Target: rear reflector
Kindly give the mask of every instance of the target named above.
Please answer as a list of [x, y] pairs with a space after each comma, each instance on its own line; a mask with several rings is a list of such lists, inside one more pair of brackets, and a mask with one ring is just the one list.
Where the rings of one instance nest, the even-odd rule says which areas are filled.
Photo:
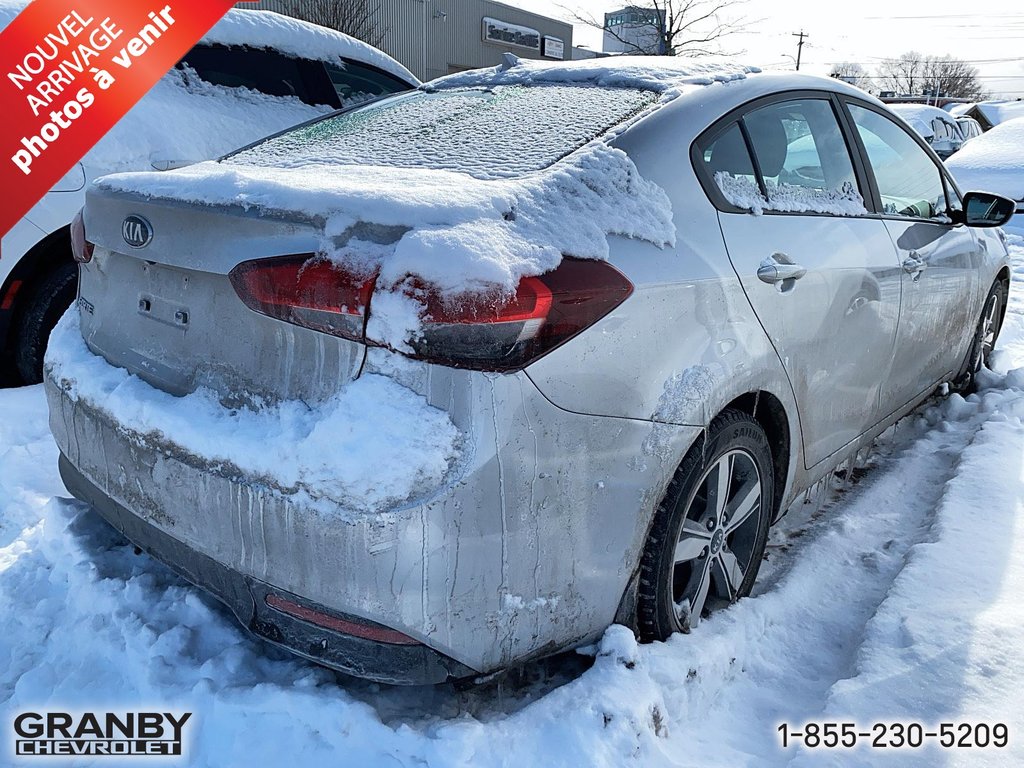
[[247, 261], [236, 266], [229, 274], [234, 289], [245, 304], [257, 312], [294, 324], [357, 341], [363, 341], [365, 314], [373, 288], [375, 278], [355, 275], [328, 260], [312, 253], [278, 258]]
[[88, 263], [92, 258], [94, 250], [94, 245], [87, 241], [82, 210], [79, 210], [70, 224], [70, 234], [72, 254], [75, 261], [81, 263]]
[[0, 305], [0, 310], [6, 311], [11, 309], [15, 299], [23, 283], [21, 280], [13, 280], [10, 286]]
[[314, 610], [273, 594], [269, 594], [264, 598], [267, 605], [283, 613], [299, 619], [336, 632], [377, 642], [395, 645], [419, 645], [418, 641], [400, 632], [379, 625], [359, 623], [343, 619]]

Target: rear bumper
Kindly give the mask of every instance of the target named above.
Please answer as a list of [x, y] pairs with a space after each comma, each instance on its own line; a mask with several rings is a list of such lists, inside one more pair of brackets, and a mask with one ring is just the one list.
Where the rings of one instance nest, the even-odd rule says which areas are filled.
[[370, 628], [379, 626], [360, 618], [342, 615], [233, 570], [181, 542], [142, 519], [103, 493], [61, 454], [58, 467], [64, 484], [74, 496], [90, 504], [96, 512], [134, 544], [225, 604], [251, 633], [317, 663], [347, 673], [385, 683], [410, 685], [433, 684], [474, 675], [473, 670], [421, 644], [385, 643], [330, 630], [274, 609], [267, 602], [268, 595], [274, 595], [315, 611]]
[[[421, 681], [491, 671], [595, 640], [615, 618], [635, 570], [653, 509], [698, 428], [568, 413], [549, 403], [523, 374], [491, 375], [443, 369], [424, 379], [427, 402], [448, 408], [466, 441], [465, 455], [450, 480], [427, 495], [374, 513], [355, 514], [339, 505], [311, 504], [308, 493], [276, 485], [272, 478], [252, 475], [234, 465], [191, 453], [161, 432], [139, 431], [116, 415], [118, 405], [101, 392], [85, 397], [74, 378], [55, 376], [51, 365], [45, 379], [51, 428], [72, 487], [131, 538], [228, 603], [246, 626], [267, 637], [255, 625], [271, 615], [282, 645], [331, 666], [380, 680]], [[310, 630], [258, 600], [268, 590], [332, 616], [401, 633], [433, 652], [423, 654], [418, 676], [385, 664], [375, 667], [344, 638], [327, 638], [332, 657], [309, 647]], [[213, 563], [196, 573], [194, 563]]]

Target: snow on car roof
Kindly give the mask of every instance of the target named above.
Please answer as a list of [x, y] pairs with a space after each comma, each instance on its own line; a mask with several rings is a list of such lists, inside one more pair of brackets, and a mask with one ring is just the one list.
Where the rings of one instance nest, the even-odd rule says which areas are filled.
[[738, 63], [730, 59], [711, 57], [698, 60], [667, 56], [617, 56], [575, 61], [562, 61], [556, 62], [520, 59], [511, 54], [506, 54], [506, 63], [494, 68], [473, 70], [441, 77], [429, 83], [433, 88], [448, 88], [470, 86], [523, 85], [546, 83], [571, 83], [596, 85], [608, 87], [630, 87], [660, 92], [674, 90], [687, 85], [702, 85], [744, 79], [750, 74], [759, 73], [761, 68]]
[[1000, 124], [964, 145], [962, 149], [948, 160], [946, 164], [963, 190], [982, 190], [1001, 194], [1018, 201], [1024, 199], [1024, 116]]
[[995, 126], [1013, 119], [1024, 117], [1024, 102], [1020, 101], [1012, 102], [982, 102], [975, 105], [990, 123]]
[[937, 118], [947, 122], [953, 122], [954, 118], [946, 111], [935, 106], [919, 104], [888, 104], [887, 106], [906, 120], [914, 119], [918, 119], [928, 123]]
[[207, 44], [246, 45], [272, 48], [292, 56], [338, 63], [339, 56], [364, 62], [410, 83], [419, 83], [418, 79], [400, 63], [375, 47], [337, 31], [269, 11], [236, 9], [229, 11], [200, 41]]
[[11, 20], [27, 6], [29, 0], [0, 0], [0, 32], [11, 22]]
[[[242, 45], [271, 48], [293, 56], [338, 63], [340, 56], [364, 62], [412, 84], [419, 83], [418, 79], [400, 63], [375, 47], [337, 31], [268, 11], [235, 9], [228, 12], [200, 41], [207, 44]], [[4, 29], [28, 4], [28, 0], [0, 0], [0, 30]]]
[[946, 111], [934, 106], [918, 104], [888, 104], [889, 109], [896, 113], [918, 133], [925, 138], [931, 140], [935, 134], [932, 123], [936, 118], [946, 123], [954, 123], [954, 118]]

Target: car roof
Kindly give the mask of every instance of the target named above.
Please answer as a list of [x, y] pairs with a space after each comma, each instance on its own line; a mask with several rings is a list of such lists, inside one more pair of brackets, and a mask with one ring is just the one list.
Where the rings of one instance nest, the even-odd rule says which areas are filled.
[[864, 91], [837, 79], [790, 72], [765, 72], [754, 66], [746, 65], [730, 58], [712, 58], [690, 59], [662, 56], [618, 56], [577, 61], [557, 62], [523, 60], [506, 53], [507, 62], [499, 67], [473, 70], [442, 77], [430, 82], [427, 88], [491, 87], [502, 85], [587, 85], [609, 87], [633, 87], [661, 93], [670, 111], [687, 110], [692, 115], [691, 126], [708, 125], [732, 109], [759, 98], [789, 91], [820, 91], [848, 95], [883, 107], [882, 102]]
[[[339, 57], [370, 65], [414, 86], [419, 84], [419, 80], [399, 62], [377, 48], [337, 31], [269, 11], [232, 9], [201, 39], [201, 43], [271, 48], [294, 57], [339, 63]], [[0, 0], [0, 32], [6, 27], [16, 15], [27, 7], [29, 0]]]
[[294, 57], [339, 63], [339, 57], [368, 64], [412, 85], [419, 85], [419, 80], [400, 63], [380, 50], [366, 43], [331, 29], [269, 11], [232, 9], [199, 41], [206, 44], [245, 45], [252, 47], [271, 48]]

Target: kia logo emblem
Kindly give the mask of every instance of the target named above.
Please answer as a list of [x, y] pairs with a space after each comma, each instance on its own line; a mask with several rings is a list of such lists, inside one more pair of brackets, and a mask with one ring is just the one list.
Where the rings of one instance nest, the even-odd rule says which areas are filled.
[[130, 215], [122, 222], [122, 235], [125, 242], [130, 246], [134, 248], [141, 248], [145, 247], [152, 241], [153, 235], [152, 227], [146, 219], [137, 215]]

